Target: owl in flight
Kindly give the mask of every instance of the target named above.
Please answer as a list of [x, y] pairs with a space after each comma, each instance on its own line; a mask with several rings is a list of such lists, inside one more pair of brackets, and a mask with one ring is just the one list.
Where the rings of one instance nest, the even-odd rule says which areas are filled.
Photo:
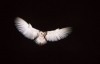
[[[26, 22], [26, 21], [18, 17], [15, 19], [15, 26], [17, 27], [18, 31], [22, 33], [23, 35], [29, 39], [33, 40], [39, 45], [43, 45], [44, 44], [48, 42], [46, 41], [53, 41], [51, 42], [56, 41], [57, 41], [64, 38], [68, 36], [69, 33], [70, 35], [71, 31], [71, 27], [67, 27], [60, 29], [58, 29], [50, 31], [43, 32], [37, 29], [33, 28], [31, 24]], [[35, 39], [36, 40], [34, 40], [34, 39]]]

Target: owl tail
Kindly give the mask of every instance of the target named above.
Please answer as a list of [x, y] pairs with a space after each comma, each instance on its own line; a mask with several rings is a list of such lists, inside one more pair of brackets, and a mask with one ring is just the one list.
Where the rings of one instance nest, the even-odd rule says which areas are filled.
[[37, 37], [39, 38], [35, 39], [35, 42], [40, 45], [40, 46], [45, 44], [46, 43], [47, 43], [46, 39], [43, 37]]

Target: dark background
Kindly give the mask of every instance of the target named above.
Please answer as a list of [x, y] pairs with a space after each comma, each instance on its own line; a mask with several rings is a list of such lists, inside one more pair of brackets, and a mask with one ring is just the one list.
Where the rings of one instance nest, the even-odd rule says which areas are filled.
[[[1, 57], [0, 55], [1, 62], [0, 64], [6, 64], [10, 63], [15, 64], [22, 63], [26, 63], [45, 64], [43, 63], [50, 64], [55, 64], [60, 63], [58, 64], [69, 63], [81, 63], [79, 64], [85, 63], [89, 63], [93, 64], [99, 62], [99, 41], [98, 43], [99, 38], [98, 38], [100, 34], [99, 33], [97, 30], [99, 30], [99, 22], [98, 18], [99, 18], [97, 9], [99, 9], [98, 5], [93, 1], [72, 1], [68, 0], [62, 1], [60, 0], [56, 1], [52, 0], [54, 1], [1, 1], [0, 4], [0, 28], [1, 35], [0, 33], [1, 40], [0, 45], [0, 49]], [[37, 45], [35, 42], [26, 38], [20, 33], [18, 31], [15, 26], [14, 21], [15, 17], [19, 17], [23, 19], [29, 23], [32, 24], [33, 27], [43, 31], [53, 30], [58, 28], [71, 27], [72, 27], [72, 33], [66, 38], [56, 42], [49, 42], [46, 44], [42, 46]]]

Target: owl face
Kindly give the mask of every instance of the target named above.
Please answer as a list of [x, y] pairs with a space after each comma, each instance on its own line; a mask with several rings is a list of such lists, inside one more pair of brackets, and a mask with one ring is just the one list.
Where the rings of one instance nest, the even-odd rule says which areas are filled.
[[44, 32], [40, 31], [39, 36], [44, 36]]

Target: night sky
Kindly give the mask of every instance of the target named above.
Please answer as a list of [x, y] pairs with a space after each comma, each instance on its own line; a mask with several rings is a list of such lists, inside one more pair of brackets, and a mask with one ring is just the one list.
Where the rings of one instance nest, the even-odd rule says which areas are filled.
[[[100, 58], [99, 55], [99, 44], [98, 40], [100, 40], [98, 37], [100, 35], [98, 31], [97, 32], [99, 25], [99, 20], [96, 18], [100, 18], [98, 16], [97, 5], [95, 2], [89, 1], [73, 1], [67, 0], [63, 1], [59, 0], [57, 1], [2, 1], [0, 5], [0, 24], [1, 40], [0, 44], [1, 56], [1, 62], [0, 64], [9, 64], [7, 63], [15, 64], [22, 63], [26, 64], [30, 63], [39, 64], [56, 64], [60, 63], [61, 64], [66, 63], [64, 64], [75, 63], [81, 63], [79, 64], [86, 63], [94, 63], [98, 62]], [[72, 27], [72, 33], [66, 38], [56, 42], [49, 42], [46, 44], [42, 46], [37, 45], [34, 41], [35, 40], [30, 40], [26, 38], [17, 30], [15, 26], [14, 21], [16, 17], [19, 17], [23, 19], [27, 22], [31, 24], [32, 24], [33, 27], [42, 31], [54, 30], [58, 28], [71, 27]]]

